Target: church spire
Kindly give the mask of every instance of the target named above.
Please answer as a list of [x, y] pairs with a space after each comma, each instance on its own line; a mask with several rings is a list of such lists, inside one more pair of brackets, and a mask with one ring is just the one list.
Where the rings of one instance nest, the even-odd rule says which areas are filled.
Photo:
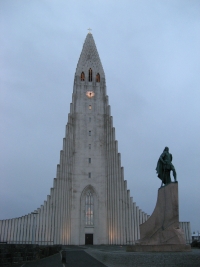
[[92, 34], [89, 32], [86, 37], [85, 41], [83, 45], [82, 51], [77, 65], [76, 71], [76, 75], [79, 76], [80, 76], [82, 72], [86, 74], [87, 77], [89, 74], [89, 72], [90, 68], [95, 75], [99, 74], [101, 78], [105, 78], [105, 76], [102, 64], [93, 38]]

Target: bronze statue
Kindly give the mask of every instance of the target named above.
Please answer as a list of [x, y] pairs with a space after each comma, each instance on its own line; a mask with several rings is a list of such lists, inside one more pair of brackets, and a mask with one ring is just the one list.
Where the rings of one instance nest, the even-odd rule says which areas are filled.
[[157, 165], [156, 170], [158, 174], [158, 176], [162, 181], [161, 187], [164, 183], [165, 185], [171, 183], [171, 179], [170, 172], [171, 170], [173, 173], [175, 183], [176, 181], [176, 172], [174, 167], [172, 163], [172, 154], [169, 153], [169, 148], [167, 147], [166, 146], [163, 152], [159, 158]]

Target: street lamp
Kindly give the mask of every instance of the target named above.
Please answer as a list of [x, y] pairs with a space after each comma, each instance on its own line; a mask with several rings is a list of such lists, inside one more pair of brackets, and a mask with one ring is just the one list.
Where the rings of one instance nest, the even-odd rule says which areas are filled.
[[32, 235], [32, 244], [35, 244], [35, 237], [36, 233], [35, 220], [35, 215], [39, 214], [37, 213], [39, 212], [33, 212], [30, 214], [33, 214], [33, 222]]

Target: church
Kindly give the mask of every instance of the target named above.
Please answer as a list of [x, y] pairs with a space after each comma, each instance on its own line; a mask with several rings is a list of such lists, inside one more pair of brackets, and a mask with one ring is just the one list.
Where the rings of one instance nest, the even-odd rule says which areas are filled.
[[[121, 165], [120, 153], [118, 151], [118, 144], [115, 138], [115, 129], [113, 125], [108, 98], [106, 91], [106, 80], [103, 68], [92, 34], [88, 33], [85, 40], [75, 73], [72, 98], [65, 135], [63, 142], [63, 147], [60, 153], [60, 161], [57, 167], [57, 172], [56, 177], [53, 182], [53, 186], [50, 190], [50, 194], [44, 202], [39, 208], [27, 215], [17, 218], [0, 221], [0, 241], [5, 242], [19, 244], [35, 244], [52, 245], [56, 244], [71, 245], [83, 245], [91, 244], [98, 245], [103, 244], [122, 245], [133, 244], [140, 238], [139, 225], [145, 222], [150, 217], [146, 213], [139, 208], [130, 196], [130, 192], [127, 188], [127, 183], [124, 177], [123, 167]], [[189, 229], [189, 223], [183, 223], [185, 228], [186, 238], [190, 236]]]

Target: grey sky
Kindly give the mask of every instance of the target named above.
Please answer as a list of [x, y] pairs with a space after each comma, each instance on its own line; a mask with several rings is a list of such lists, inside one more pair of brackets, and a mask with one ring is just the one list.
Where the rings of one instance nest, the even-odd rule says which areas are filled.
[[0, 53], [1, 59], [0, 72], [1, 106], [0, 104], [1, 134], [0, 147], [1, 151], [0, 166], [0, 219], [18, 217], [29, 213], [41, 205], [52, 187], [64, 135], [72, 95], [74, 74], [88, 27], [91, 27], [94, 39], [105, 71], [108, 96], [112, 114], [123, 165], [125, 169], [125, 175], [131, 194], [139, 207], [150, 215], [153, 211], [157, 197], [157, 190], [162, 182], [157, 178], [155, 169], [157, 161], [165, 146], [169, 146], [170, 151], [173, 155], [173, 163], [177, 171], [179, 186], [180, 221], [191, 221], [192, 230], [200, 230], [200, 103], [200, 0], [165, 1], [155, 0], [118, 1], [114, 0], [84, 1], [54, 1], [46, 0], [22, 1], [0, 0]]

